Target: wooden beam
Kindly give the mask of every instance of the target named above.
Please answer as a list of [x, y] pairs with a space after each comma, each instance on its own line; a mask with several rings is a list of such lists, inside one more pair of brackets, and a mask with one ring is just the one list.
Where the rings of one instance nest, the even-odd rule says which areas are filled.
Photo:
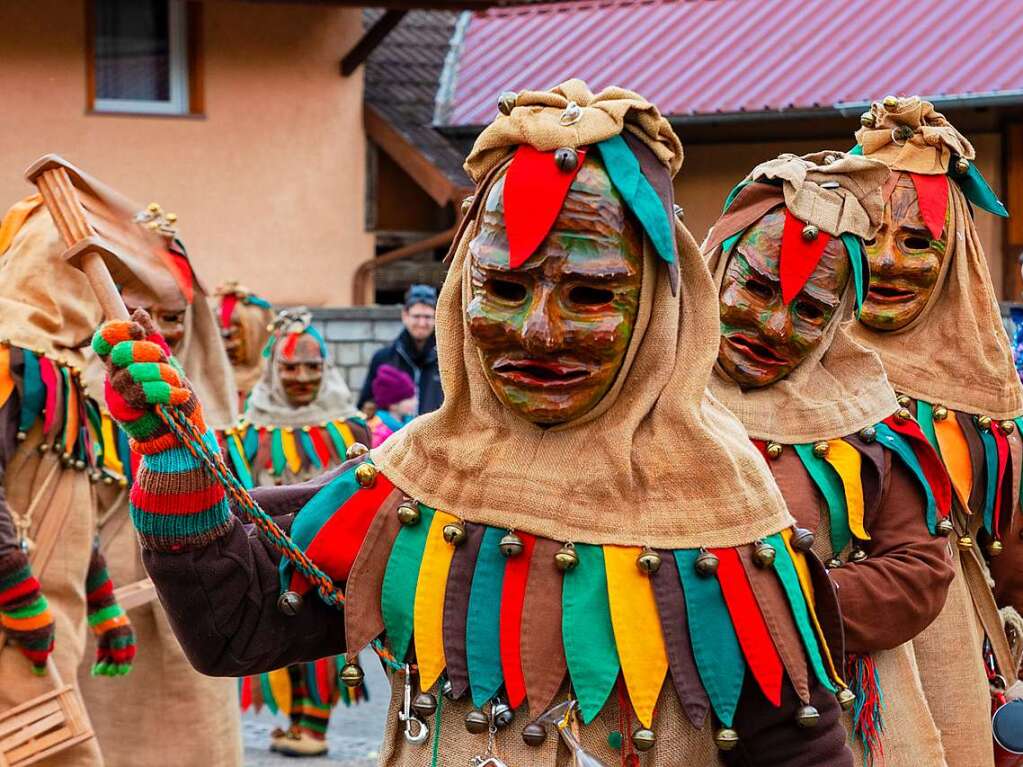
[[363, 35], [353, 48], [345, 55], [340, 64], [341, 74], [346, 77], [352, 75], [371, 53], [397, 25], [407, 13], [407, 10], [387, 10]]
[[456, 187], [443, 173], [381, 115], [367, 103], [364, 107], [364, 123], [367, 136], [383, 151], [433, 199], [440, 206], [446, 205], [455, 197]]

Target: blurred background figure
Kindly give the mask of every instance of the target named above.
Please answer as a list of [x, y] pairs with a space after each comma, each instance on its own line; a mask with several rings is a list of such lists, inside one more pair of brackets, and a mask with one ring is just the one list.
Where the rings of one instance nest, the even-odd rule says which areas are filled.
[[377, 407], [375, 414], [367, 421], [371, 431], [372, 447], [376, 447], [392, 434], [409, 422], [416, 414], [418, 403], [415, 385], [411, 377], [405, 372], [387, 364], [383, 364], [378, 369], [372, 384], [373, 399]]
[[215, 312], [220, 325], [221, 336], [233, 370], [238, 396], [239, 408], [244, 409], [246, 398], [261, 376], [265, 365], [263, 349], [269, 337], [273, 316], [271, 304], [242, 286], [236, 281], [229, 281], [216, 288]]

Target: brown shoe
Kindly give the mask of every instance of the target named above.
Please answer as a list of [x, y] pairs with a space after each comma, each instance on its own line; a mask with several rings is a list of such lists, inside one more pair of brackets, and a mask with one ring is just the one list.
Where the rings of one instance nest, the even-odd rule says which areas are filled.
[[283, 755], [293, 757], [314, 757], [326, 755], [329, 750], [325, 739], [316, 738], [307, 733], [303, 732], [296, 737], [290, 733], [276, 745], [276, 751]]

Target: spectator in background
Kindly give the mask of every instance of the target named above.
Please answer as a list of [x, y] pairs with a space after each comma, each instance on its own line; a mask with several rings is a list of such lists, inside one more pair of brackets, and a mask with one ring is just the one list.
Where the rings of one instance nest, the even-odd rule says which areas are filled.
[[440, 380], [434, 331], [437, 294], [433, 287], [421, 284], [410, 286], [406, 294], [401, 316], [404, 329], [394, 341], [374, 354], [358, 400], [358, 406], [361, 410], [366, 403], [374, 401], [373, 383], [381, 366], [386, 364], [405, 372], [413, 379], [418, 396], [418, 407], [412, 415], [418, 415], [438, 409], [444, 400]]
[[411, 377], [402, 370], [384, 363], [379, 367], [371, 385], [373, 398], [378, 410], [367, 422], [371, 432], [372, 447], [376, 447], [393, 433], [401, 428], [415, 416], [418, 405], [416, 387]]

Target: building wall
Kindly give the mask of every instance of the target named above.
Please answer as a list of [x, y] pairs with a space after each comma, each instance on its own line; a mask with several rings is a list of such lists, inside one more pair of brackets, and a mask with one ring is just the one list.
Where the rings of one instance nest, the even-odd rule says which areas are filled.
[[314, 324], [322, 334], [330, 349], [336, 364], [341, 369], [350, 388], [357, 395], [363, 384], [372, 356], [377, 350], [393, 341], [402, 330], [401, 306], [370, 306], [318, 310], [314, 312]]
[[200, 274], [210, 285], [234, 277], [277, 304], [342, 305], [350, 303], [350, 279], [358, 262], [373, 256], [373, 237], [365, 231], [365, 140], [362, 124], [362, 73], [343, 79], [337, 63], [361, 34], [361, 8], [226, 1], [203, 3], [204, 115], [191, 117], [91, 115], [86, 113], [85, 0], [35, 0], [0, 4], [0, 59], [3, 69], [3, 139], [0, 143], [0, 207], [5, 208], [32, 191], [21, 173], [38, 155], [55, 151], [143, 205], [152, 200], [179, 215], [180, 233]]

